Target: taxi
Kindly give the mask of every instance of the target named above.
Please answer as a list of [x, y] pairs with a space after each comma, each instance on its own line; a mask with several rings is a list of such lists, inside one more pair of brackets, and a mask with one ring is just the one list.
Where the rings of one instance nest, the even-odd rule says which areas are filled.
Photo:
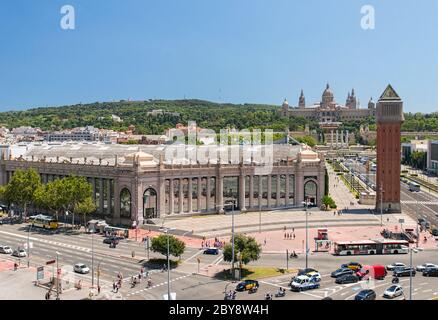
[[346, 268], [350, 269], [354, 271], [359, 271], [362, 267], [362, 265], [360, 263], [356, 262], [350, 262], [346, 264], [344, 264], [340, 267], [342, 268]]
[[258, 281], [254, 280], [247, 280], [240, 282], [236, 287], [236, 291], [244, 291], [259, 287], [259, 285]]

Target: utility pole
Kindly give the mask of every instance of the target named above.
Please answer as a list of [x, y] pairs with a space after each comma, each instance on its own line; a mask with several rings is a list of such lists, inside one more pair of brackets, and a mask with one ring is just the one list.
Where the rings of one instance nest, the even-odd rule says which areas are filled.
[[167, 236], [167, 260], [168, 278], [168, 300], [172, 300], [171, 296], [170, 283], [170, 252], [169, 233], [169, 229], [166, 230]]
[[92, 232], [92, 261], [91, 259], [92, 263], [92, 287], [94, 287], [94, 232]]
[[30, 223], [28, 230], [27, 245], [27, 266], [29, 269], [30, 265], [30, 233], [32, 226]]
[[234, 233], [234, 202], [233, 200], [232, 207], [232, 279], [235, 280], [235, 273], [234, 266], [235, 260], [234, 262], [235, 250]]
[[306, 225], [306, 257], [305, 255], [306, 259], [305, 260], [306, 268], [308, 268], [308, 234], [308, 200], [307, 198], [304, 202], [305, 207]]
[[380, 184], [381, 194], [381, 209], [380, 207], [381, 211], [381, 226], [383, 226], [383, 191], [384, 193], [383, 188], [383, 183]]
[[261, 233], [261, 204], [259, 204], [259, 233]]
[[59, 252], [56, 252], [56, 256], [57, 272], [57, 276], [56, 280], [57, 278], [56, 285], [56, 300], [59, 300], [59, 290], [60, 286], [59, 279], [59, 260], [58, 255], [59, 257]]

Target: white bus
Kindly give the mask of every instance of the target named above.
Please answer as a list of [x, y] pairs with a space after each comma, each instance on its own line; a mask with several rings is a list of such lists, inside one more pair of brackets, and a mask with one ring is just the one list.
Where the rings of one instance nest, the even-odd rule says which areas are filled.
[[370, 240], [348, 241], [336, 242], [334, 250], [335, 255], [364, 255], [387, 254], [407, 254], [409, 249], [409, 243], [404, 240], [398, 240], [384, 239], [382, 240]]

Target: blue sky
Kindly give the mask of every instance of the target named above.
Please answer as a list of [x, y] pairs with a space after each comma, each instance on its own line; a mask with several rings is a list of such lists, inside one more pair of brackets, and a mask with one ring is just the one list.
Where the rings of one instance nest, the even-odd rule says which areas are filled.
[[[0, 4], [0, 111], [13, 110], [41, 106], [49, 106], [126, 99], [171, 99], [196, 98], [220, 102], [281, 104], [285, 97], [295, 106], [302, 87], [308, 103], [319, 101], [326, 82], [330, 82], [337, 101], [344, 103], [349, 90], [353, 87], [364, 108], [370, 96], [377, 98], [383, 91], [387, 83], [391, 83], [405, 102], [405, 111], [438, 112], [437, 94], [438, 62], [437, 18], [438, 0], [413, 1], [409, 0], [305, 0], [61, 0], [2, 0]], [[60, 8], [66, 4], [74, 5], [76, 13], [76, 30], [62, 30]], [[360, 25], [362, 5], [373, 4], [376, 13], [375, 30], [363, 30]]]

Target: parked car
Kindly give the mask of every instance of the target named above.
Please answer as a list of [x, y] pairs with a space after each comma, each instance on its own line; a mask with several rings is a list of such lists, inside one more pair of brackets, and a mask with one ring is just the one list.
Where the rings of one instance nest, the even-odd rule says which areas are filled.
[[396, 268], [394, 271], [394, 276], [401, 277], [406, 276], [410, 276], [410, 275], [412, 271], [412, 276], [415, 276], [416, 274], [416, 272], [414, 268], [406, 267], [399, 267], [401, 268]]
[[384, 294], [383, 292], [383, 297], [391, 299], [402, 295], [404, 294], [403, 292], [403, 288], [399, 285], [392, 285], [392, 286], [385, 290]]
[[431, 232], [432, 235], [434, 236], [438, 236], [438, 229], [433, 229]]
[[0, 246], [0, 253], [5, 254], [12, 254], [13, 252], [12, 248], [8, 246]]
[[18, 250], [14, 250], [12, 254], [12, 256], [19, 257], [19, 258], [26, 257], [27, 255], [26, 251], [23, 249], [16, 249]]
[[315, 289], [319, 288], [320, 286], [319, 282], [315, 281], [315, 278], [311, 278], [305, 275], [301, 275], [294, 278], [290, 285], [292, 291], [301, 291]]
[[436, 277], [438, 276], [438, 267], [433, 267], [435, 268], [427, 268], [423, 270], [422, 275], [424, 276], [431, 277], [429, 276]]
[[309, 272], [305, 275], [307, 276], [316, 282], [317, 282], [321, 281], [321, 277], [320, 273], [315, 271], [310, 271], [312, 272]]
[[356, 272], [356, 274], [361, 280], [363, 279], [374, 278], [372, 279], [382, 280], [386, 277], [387, 273], [385, 266], [381, 265], [364, 265], [360, 270]]
[[356, 262], [349, 262], [349, 263], [341, 265], [341, 268], [348, 268], [354, 270], [352, 271], [357, 271], [361, 269], [362, 267], [362, 265], [360, 263]]
[[402, 267], [406, 267], [405, 263], [397, 262], [386, 266], [386, 269], [389, 271], [393, 271], [397, 268]]
[[256, 288], [260, 287], [258, 281], [254, 280], [245, 280], [237, 284], [236, 289], [236, 291], [242, 291], [249, 290], [255, 287]]
[[434, 264], [430, 263], [425, 263], [421, 265], [418, 265], [416, 268], [417, 271], [421, 272], [428, 268], [437, 268], [438, 266]]
[[340, 284], [342, 284], [355, 283], [359, 281], [359, 277], [355, 275], [343, 275], [343, 276], [336, 278], [335, 283]]
[[355, 300], [376, 300], [376, 293], [374, 290], [368, 289], [364, 289], [366, 290], [362, 290], [355, 296]]
[[89, 273], [90, 269], [85, 264], [81, 263], [78, 263], [74, 265], [74, 272], [82, 274], [85, 274]]
[[354, 274], [354, 271], [352, 269], [346, 268], [341, 268], [331, 273], [331, 277], [336, 278], [340, 276], [352, 274]]
[[205, 254], [218, 255], [219, 253], [219, 249], [217, 248], [211, 247], [213, 248], [208, 248], [203, 251], [203, 254]]

